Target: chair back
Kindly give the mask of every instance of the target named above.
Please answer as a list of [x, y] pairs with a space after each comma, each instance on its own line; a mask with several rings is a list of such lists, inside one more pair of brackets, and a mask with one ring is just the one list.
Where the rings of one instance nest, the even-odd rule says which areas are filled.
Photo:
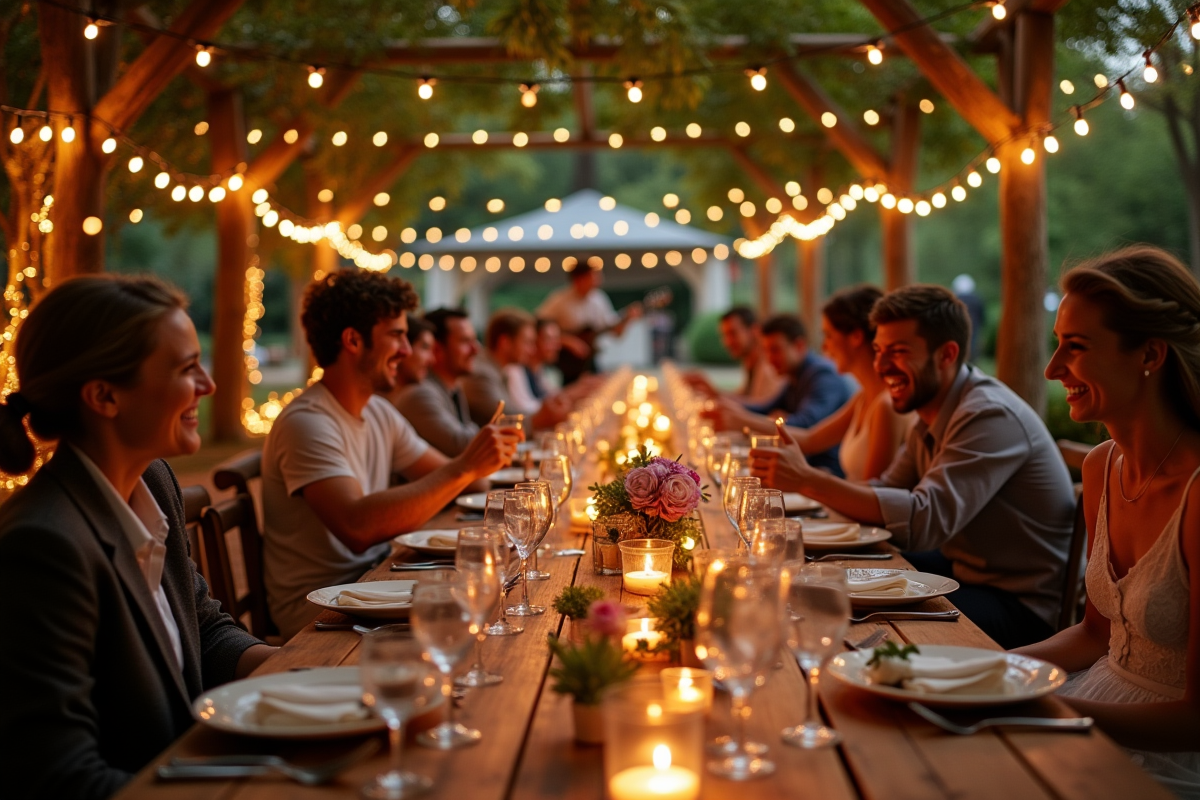
[[198, 484], [181, 487], [186, 530], [189, 548], [192, 558], [207, 580], [208, 575], [203, 560], [200, 542], [200, 522], [204, 509], [211, 504], [211, 497], [206, 487]]
[[1076, 624], [1081, 617], [1079, 612], [1085, 598], [1085, 594], [1083, 582], [1087, 539], [1086, 523], [1084, 514], [1083, 491], [1083, 483], [1075, 483], [1074, 487], [1076, 502], [1073, 530], [1069, 546], [1062, 600], [1058, 622], [1058, 631]]
[[245, 451], [220, 464], [214, 469], [213, 482], [216, 487], [223, 490], [233, 488], [237, 494], [250, 494], [249, 485], [250, 481], [261, 477], [261, 469], [262, 453], [261, 449], [254, 449]]
[[[248, 616], [247, 630], [260, 639], [265, 640], [272, 628], [267, 608], [265, 584], [263, 574], [263, 547], [253, 501], [249, 494], [242, 492], [232, 498], [209, 507], [204, 512], [201, 522], [205, 554], [210, 569], [208, 579], [212, 596], [219, 601], [227, 612], [241, 623], [244, 616]], [[230, 533], [237, 531], [237, 552], [230, 545]], [[239, 592], [237, 577], [244, 577], [245, 593]]]
[[1094, 446], [1089, 444], [1060, 438], [1056, 443], [1066, 464], [1073, 474], [1078, 475], [1082, 470], [1084, 460]]

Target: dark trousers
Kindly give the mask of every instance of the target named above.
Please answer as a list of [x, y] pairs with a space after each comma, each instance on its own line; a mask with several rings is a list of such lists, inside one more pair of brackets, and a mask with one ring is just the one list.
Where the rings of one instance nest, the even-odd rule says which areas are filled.
[[[992, 586], [979, 584], [962, 584], [960, 588], [946, 597], [965, 615], [1003, 648], [1010, 649], [1042, 641], [1054, 633], [1053, 628], [1021, 602], [1015, 594]], [[939, 551], [903, 552], [902, 554], [917, 571], [953, 578], [953, 562]]]

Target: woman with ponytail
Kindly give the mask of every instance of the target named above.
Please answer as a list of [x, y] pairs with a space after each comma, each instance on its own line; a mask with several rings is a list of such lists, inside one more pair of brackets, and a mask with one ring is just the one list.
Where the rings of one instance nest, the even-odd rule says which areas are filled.
[[0, 405], [0, 470], [16, 474], [31, 468], [36, 453], [26, 427], [40, 439], [58, 442], [53, 457], [0, 511], [0, 683], [7, 695], [0, 707], [0, 740], [4, 741], [5, 796], [15, 798], [102, 798], [110, 796], [192, 724], [190, 702], [205, 689], [247, 674], [274, 651], [244, 632], [214, 601], [189, 556], [178, 483], [163, 458], [194, 453], [200, 445], [196, 414], [200, 399], [213, 391], [213, 383], [199, 361], [199, 344], [182, 295], [155, 279], [96, 276], [71, 279], [51, 290], [34, 308], [18, 332], [15, 353], [20, 389]]
[[1132, 751], [1133, 759], [1181, 797], [1200, 798], [1200, 481], [1200, 324], [1200, 284], [1176, 258], [1152, 246], [1135, 246], [1102, 256], [1068, 271], [1062, 282], [1064, 294], [1055, 325], [1058, 347], [1046, 369], [1046, 378], [1063, 382], [1073, 420], [1104, 422], [1112, 439], [1091, 451], [1083, 466], [1083, 495], [1089, 542], [1086, 614], [1082, 622], [1020, 652], [1046, 659], [1074, 674], [1060, 694], [1081, 713], [1092, 717], [1113, 738]]

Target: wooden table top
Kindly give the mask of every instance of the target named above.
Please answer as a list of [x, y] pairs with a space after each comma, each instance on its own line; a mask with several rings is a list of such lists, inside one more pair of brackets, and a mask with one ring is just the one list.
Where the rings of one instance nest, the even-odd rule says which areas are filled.
[[[900, 705], [824, 680], [820, 698], [826, 719], [844, 735], [840, 748], [807, 752], [781, 743], [779, 730], [802, 721], [806, 683], [793, 658], [785, 663], [753, 697], [747, 735], [768, 744], [777, 769], [773, 776], [741, 783], [703, 775], [702, 799], [820, 797], [826, 800], [1030, 799], [1093, 800], [1100, 798], [1168, 799], [1172, 796], [1130, 762], [1126, 754], [1098, 730], [1083, 734], [989, 731], [965, 738], [944, 733]], [[505, 676], [498, 686], [470, 691], [460, 712], [465, 722], [483, 732], [481, 744], [448, 752], [405, 744], [404, 767], [435, 780], [431, 798], [483, 800], [537, 800], [563, 797], [598, 800], [604, 797], [601, 748], [573, 744], [570, 700], [549, 690], [547, 634], [560, 632], [564, 620], [551, 609], [543, 616], [525, 618], [523, 635], [489, 638], [484, 650], [487, 667]], [[384, 751], [347, 771], [331, 784], [306, 788], [282, 778], [158, 782], [154, 768], [171, 757], [266, 752], [317, 762], [349, 749], [360, 741], [301, 743], [266, 741], [223, 734], [196, 725], [138, 776], [118, 797], [164, 800], [266, 800], [276, 798], [356, 798], [360, 787], [387, 766]], [[357, 663], [360, 635], [351, 631], [317, 632], [311, 624], [261, 667], [257, 674]], [[853, 625], [847, 637], [857, 641], [882, 626], [895, 641], [999, 648], [965, 616], [956, 622], [902, 621]], [[596, 585], [630, 605], [644, 605], [644, 598], [622, 593], [620, 576], [595, 576], [589, 546], [584, 557], [543, 558], [540, 565], [552, 578], [529, 584], [533, 601], [546, 606], [568, 584]], [[734, 547], [736, 536], [716, 501], [700, 511], [712, 547]], [[1021, 714], [1075, 716], [1061, 700], [1050, 698], [1018, 708]], [[728, 701], [718, 696], [709, 734], [728, 731]], [[547, 538], [555, 548], [583, 546], [584, 541], [561, 526]], [[363, 579], [369, 581], [421, 576], [391, 572], [389, 559]], [[453, 508], [434, 518], [429, 527], [461, 528]], [[933, 599], [918, 607], [925, 610], [953, 608], [946, 599]], [[345, 621], [341, 614], [324, 611], [318, 620]], [[898, 555], [887, 566], [905, 565]]]

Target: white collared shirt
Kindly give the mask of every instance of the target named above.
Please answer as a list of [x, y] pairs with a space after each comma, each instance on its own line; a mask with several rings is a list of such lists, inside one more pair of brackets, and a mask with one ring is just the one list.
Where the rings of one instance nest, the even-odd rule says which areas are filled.
[[149, 590], [157, 606], [179, 667], [182, 671], [184, 661], [179, 629], [162, 586], [162, 577], [166, 552], [166, 540], [169, 533], [169, 524], [167, 518], [153, 497], [144, 481], [140, 477], [128, 501], [120, 497], [115, 488], [94, 462], [80, 448], [73, 448], [114, 509], [122, 529], [132, 548]]

